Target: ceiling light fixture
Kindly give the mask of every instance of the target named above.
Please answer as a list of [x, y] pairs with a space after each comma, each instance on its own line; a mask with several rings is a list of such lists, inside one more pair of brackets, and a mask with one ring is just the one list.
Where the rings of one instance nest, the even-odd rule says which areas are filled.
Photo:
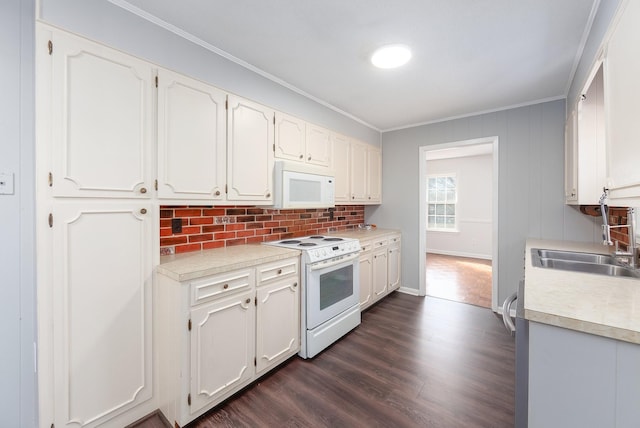
[[384, 68], [386, 69], [399, 67], [407, 63], [411, 58], [412, 54], [408, 47], [409, 46], [398, 44], [384, 46], [376, 50], [371, 57], [371, 61], [373, 65], [379, 68]]

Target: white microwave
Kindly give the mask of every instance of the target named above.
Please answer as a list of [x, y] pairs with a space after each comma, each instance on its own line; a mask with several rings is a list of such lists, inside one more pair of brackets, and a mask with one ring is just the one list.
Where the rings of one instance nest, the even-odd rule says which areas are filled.
[[335, 180], [331, 172], [324, 169], [290, 162], [280, 161], [276, 161], [274, 171], [274, 208], [292, 209], [297, 208], [322, 208], [333, 207], [335, 204]]

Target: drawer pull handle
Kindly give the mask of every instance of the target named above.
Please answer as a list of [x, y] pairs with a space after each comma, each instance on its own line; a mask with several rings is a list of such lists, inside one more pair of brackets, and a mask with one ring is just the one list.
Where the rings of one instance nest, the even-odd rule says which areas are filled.
[[214, 195], [216, 196], [220, 196], [220, 194], [221, 194], [219, 190], [217, 190]]
[[142, 208], [140, 211], [141, 214], [145, 214], [147, 213], [147, 209], [146, 208]]
[[296, 281], [294, 284], [293, 282], [293, 287], [296, 288], [298, 284]]
[[140, 193], [142, 194], [146, 194], [147, 193], [147, 189], [143, 187], [140, 189]]
[[228, 289], [229, 285], [228, 284], [224, 284], [223, 287], [223, 289]]
[[278, 275], [282, 274], [282, 269], [278, 269], [277, 273]]
[[246, 304], [249, 304], [251, 301], [250, 297], [249, 299], [248, 297], [245, 301]]

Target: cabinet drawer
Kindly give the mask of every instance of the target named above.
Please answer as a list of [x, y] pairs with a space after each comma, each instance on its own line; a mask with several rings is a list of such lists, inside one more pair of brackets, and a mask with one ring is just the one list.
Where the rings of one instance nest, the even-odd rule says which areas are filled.
[[212, 276], [211, 276], [191, 282], [191, 305], [196, 305], [205, 302], [240, 291], [245, 291], [251, 288], [255, 281], [254, 269], [243, 269]]
[[389, 245], [395, 244], [399, 244], [401, 241], [401, 235], [395, 235], [391, 237], [390, 237], [388, 241]]
[[299, 272], [299, 258], [291, 258], [289, 259], [281, 260], [266, 264], [261, 265], [257, 267], [257, 279], [258, 287], [275, 279], [278, 279], [293, 275], [297, 276]]
[[361, 253], [367, 252], [371, 250], [373, 247], [373, 242], [371, 241], [360, 241], [361, 251]]
[[387, 245], [388, 244], [388, 240], [386, 238], [384, 239], [374, 241], [373, 246], [373, 250], [378, 249]]

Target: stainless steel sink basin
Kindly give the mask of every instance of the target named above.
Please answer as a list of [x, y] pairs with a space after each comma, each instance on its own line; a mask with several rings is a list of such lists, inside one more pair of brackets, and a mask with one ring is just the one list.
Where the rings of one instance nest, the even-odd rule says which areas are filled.
[[534, 248], [532, 251], [532, 262], [533, 266], [545, 268], [557, 269], [576, 272], [597, 274], [610, 276], [636, 278], [640, 278], [640, 271], [620, 264], [612, 256], [600, 254], [541, 249]]
[[615, 265], [617, 264], [613, 256], [608, 255], [589, 253], [566, 251], [539, 249], [534, 249], [540, 258], [581, 262], [601, 264], [606, 264]]

